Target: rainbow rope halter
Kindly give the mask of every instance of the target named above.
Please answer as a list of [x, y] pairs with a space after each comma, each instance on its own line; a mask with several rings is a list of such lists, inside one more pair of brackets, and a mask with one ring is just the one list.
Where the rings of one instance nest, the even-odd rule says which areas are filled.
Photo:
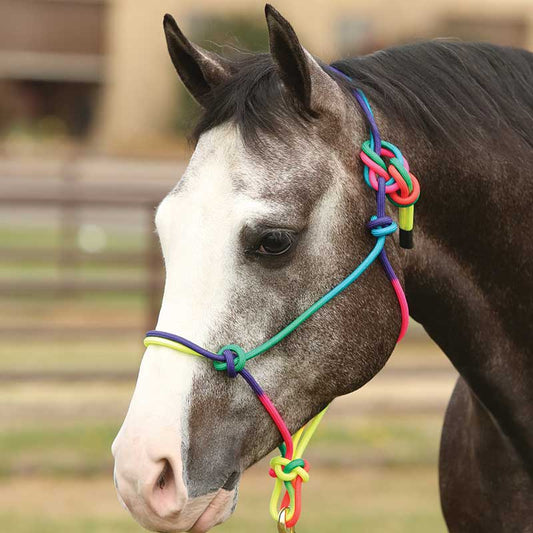
[[[146, 347], [153, 345], [162, 346], [187, 354], [201, 356], [211, 360], [216, 370], [226, 372], [231, 379], [240, 374], [249, 385], [272, 419], [282, 436], [283, 442], [279, 448], [281, 455], [271, 459], [269, 475], [276, 479], [270, 503], [270, 513], [281, 531], [292, 531], [300, 516], [301, 510], [301, 485], [309, 480], [309, 464], [302, 456], [327, 408], [322, 411], [292, 437], [282, 417], [268, 396], [245, 367], [247, 361], [269, 350], [280, 342], [332, 299], [352, 284], [378, 257], [395, 291], [401, 311], [401, 325], [398, 342], [402, 339], [407, 329], [409, 316], [408, 307], [404, 292], [389, 261], [384, 248], [386, 238], [397, 230], [397, 224], [385, 214], [385, 196], [399, 208], [400, 245], [411, 249], [414, 207], [420, 192], [418, 181], [410, 172], [408, 164], [399, 150], [392, 144], [381, 140], [370, 105], [362, 91], [352, 89], [353, 94], [361, 107], [370, 125], [370, 139], [364, 142], [360, 156], [364, 164], [364, 178], [367, 185], [376, 191], [377, 213], [366, 226], [377, 241], [369, 254], [353, 272], [270, 339], [248, 352], [234, 344], [225, 345], [215, 354], [179, 336], [161, 331], [148, 331], [144, 343]], [[351, 82], [351, 78], [331, 66], [335, 72]], [[383, 161], [382, 156], [389, 158], [389, 167]], [[283, 487], [286, 493], [281, 499]]]

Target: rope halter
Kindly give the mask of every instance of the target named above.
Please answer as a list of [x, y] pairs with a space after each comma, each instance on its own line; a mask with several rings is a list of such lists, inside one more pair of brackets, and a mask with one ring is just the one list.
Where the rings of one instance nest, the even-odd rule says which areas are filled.
[[[420, 196], [420, 187], [418, 179], [410, 172], [407, 160], [396, 146], [386, 141], [381, 141], [381, 146], [379, 154], [375, 151], [375, 145], [372, 138], [363, 143], [360, 157], [364, 165], [364, 178], [366, 185], [378, 192], [378, 177], [385, 179], [385, 193], [389, 201], [399, 209], [400, 245], [405, 248], [413, 248], [412, 232], [414, 223], [414, 207]], [[382, 157], [387, 157], [389, 162], [388, 168]]]
[[[358, 279], [375, 260], [379, 259], [398, 299], [401, 316], [401, 324], [398, 341], [403, 337], [408, 326], [409, 314], [405, 294], [384, 249], [386, 238], [398, 230], [398, 226], [385, 212], [385, 197], [399, 208], [400, 245], [407, 248], [412, 247], [412, 236], [414, 205], [419, 198], [420, 188], [417, 178], [410, 172], [408, 162], [393, 144], [381, 140], [370, 105], [362, 92], [354, 89], [353, 94], [360, 105], [370, 125], [370, 139], [363, 144], [360, 156], [364, 166], [364, 178], [367, 185], [375, 190], [377, 204], [376, 215], [371, 217], [367, 227], [376, 241], [373, 248], [355, 270], [271, 338], [248, 352], [236, 344], [225, 345], [216, 354], [182, 337], [163, 331], [148, 331], [144, 343], [147, 347], [152, 345], [163, 346], [186, 354], [199, 356], [209, 359], [217, 371], [225, 372], [230, 379], [240, 375], [249, 385], [279, 430], [283, 441], [280, 447], [280, 455], [271, 459], [269, 474], [276, 480], [270, 503], [270, 514], [277, 523], [279, 531], [292, 531], [300, 516], [301, 510], [301, 484], [308, 482], [310, 465], [302, 456], [327, 407], [312, 419], [292, 437], [283, 419], [268, 396], [245, 367], [247, 361], [273, 348], [319, 310]], [[334, 71], [351, 81], [349, 77], [332, 67]], [[390, 159], [388, 167], [382, 157]]]

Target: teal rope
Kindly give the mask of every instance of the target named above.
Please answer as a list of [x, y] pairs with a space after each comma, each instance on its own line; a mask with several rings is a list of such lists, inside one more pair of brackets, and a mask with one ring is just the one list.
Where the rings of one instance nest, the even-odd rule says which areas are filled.
[[267, 351], [280, 342], [326, 304], [349, 286], [360, 277], [367, 268], [374, 262], [381, 252], [385, 244], [386, 236], [396, 230], [396, 224], [388, 228], [384, 228], [384, 234], [377, 237], [376, 244], [369, 254], [349, 276], [323, 296], [284, 328], [268, 340], [245, 354], [245, 359], [249, 360]]

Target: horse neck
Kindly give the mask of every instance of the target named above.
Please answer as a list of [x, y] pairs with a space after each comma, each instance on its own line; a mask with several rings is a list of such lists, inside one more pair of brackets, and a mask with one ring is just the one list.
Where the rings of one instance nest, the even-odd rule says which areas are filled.
[[[478, 155], [455, 148], [440, 150], [428, 147], [428, 142], [421, 142], [419, 146], [414, 142], [404, 151], [421, 183], [422, 196], [415, 210], [415, 249], [402, 251], [406, 292], [412, 316], [423, 325], [431, 337], [443, 350], [476, 395], [499, 423], [504, 433], [511, 437], [529, 460], [533, 459], [533, 430], [529, 422], [533, 393], [527, 385], [533, 378], [531, 363], [533, 338], [531, 323], [533, 317], [533, 272], [520, 266], [531, 264], [533, 245], [528, 237], [526, 211], [531, 182], [519, 162], [526, 158], [518, 152], [480, 150]], [[515, 187], [509, 187], [506, 179], [511, 177]]]
[[[434, 336], [438, 337], [446, 352], [460, 371], [470, 360], [463, 358], [465, 339], [461, 339], [461, 357], [455, 357], [451, 339], [449, 333], [453, 331], [455, 338], [462, 332], [474, 342], [478, 332], [486, 332], [491, 337], [505, 338], [520, 352], [529, 351], [533, 341], [533, 333], [530, 326], [533, 315], [531, 292], [533, 288], [533, 275], [529, 266], [533, 253], [533, 244], [528, 237], [529, 190], [533, 194], [533, 187], [526, 172], [520, 169], [520, 158], [507, 153], [495, 154], [491, 161], [483, 151], [477, 158], [470, 153], [459, 153], [458, 149], [434, 150], [420, 154], [415, 148], [409, 147], [413, 153], [407, 152], [413, 172], [418, 175], [421, 184], [422, 196], [415, 209], [415, 249], [402, 251], [406, 289], [414, 318], [420, 320]], [[507, 177], [512, 175], [514, 187], [509, 187]]]

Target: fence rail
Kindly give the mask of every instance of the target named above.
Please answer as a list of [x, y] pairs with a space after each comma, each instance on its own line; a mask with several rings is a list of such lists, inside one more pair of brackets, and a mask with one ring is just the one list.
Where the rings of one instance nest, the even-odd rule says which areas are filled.
[[[109, 251], [92, 253], [77, 249], [75, 253], [76, 259], [85, 264], [142, 266], [146, 260], [146, 256], [145, 252], [128, 252], [130, 251], [118, 252]], [[10, 246], [12, 247], [4, 247], [0, 249], [0, 262], [9, 264], [11, 263], [30, 262], [34, 264], [45, 263], [52, 263], [57, 262], [61, 259], [59, 250], [44, 248], [30, 249]]]
[[[154, 235], [153, 220], [155, 208], [168, 189], [167, 184], [132, 184], [127, 181], [104, 183], [77, 182], [75, 174], [67, 172], [58, 180], [33, 180], [30, 187], [23, 179], [21, 184], [13, 180], [0, 181], [0, 205], [16, 210], [23, 207], [56, 208], [60, 227], [58, 246], [32, 249], [11, 245], [0, 249], [0, 262], [13, 265], [23, 261], [39, 263], [53, 262], [58, 266], [59, 275], [51, 278], [20, 278], [0, 282], [0, 293], [5, 296], [55, 294], [66, 296], [85, 292], [100, 293], [140, 292], [146, 295], [146, 327], [152, 327], [155, 323], [159, 309], [162, 280], [162, 261], [159, 246]], [[86, 253], [77, 246], [76, 237], [80, 225], [79, 210], [86, 207], [109, 209], [141, 209], [144, 213], [143, 218], [145, 245], [141, 251], [106, 251], [96, 254]], [[128, 265], [142, 268], [144, 275], [140, 280], [126, 277], [107, 279], [84, 279], [71, 273], [81, 265], [90, 263], [105, 265]], [[82, 326], [73, 328], [83, 330]]]

